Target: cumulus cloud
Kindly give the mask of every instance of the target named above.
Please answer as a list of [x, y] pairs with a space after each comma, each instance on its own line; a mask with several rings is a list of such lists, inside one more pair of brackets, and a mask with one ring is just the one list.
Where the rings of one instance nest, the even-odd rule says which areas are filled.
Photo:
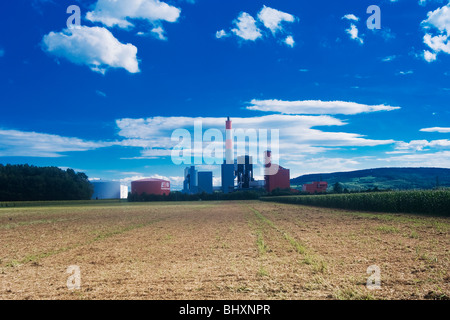
[[160, 26], [156, 27], [154, 27], [151, 31], [158, 39], [163, 40], [167, 40], [167, 38], [164, 33], [164, 29]]
[[227, 37], [228, 35], [226, 31], [222, 29], [222, 30], [216, 32], [216, 38], [221, 39], [219, 38]]
[[[448, 35], [441, 35], [433, 36], [430, 34], [426, 34], [424, 37], [424, 43], [429, 46], [428, 47], [434, 51], [433, 55], [436, 55], [436, 53], [443, 52], [449, 54], [450, 54], [450, 44], [448, 40]], [[426, 58], [425, 54], [423, 58]]]
[[258, 19], [263, 23], [266, 28], [270, 29], [273, 34], [277, 33], [277, 32], [282, 30], [282, 22], [294, 22], [295, 20], [294, 16], [288, 13], [283, 12], [269, 7], [263, 6], [263, 7], [258, 14]]
[[270, 100], [257, 100], [255, 99], [250, 102], [252, 106], [248, 106], [247, 109], [268, 112], [274, 112], [286, 114], [343, 114], [350, 115], [362, 113], [381, 111], [391, 111], [401, 108], [397, 107], [385, 105], [369, 105], [343, 101], [328, 101], [314, 100], [294, 101]]
[[424, 52], [423, 56], [426, 61], [429, 62], [435, 61], [437, 56], [436, 53], [433, 53], [427, 50], [424, 50]]
[[419, 130], [422, 132], [433, 132], [446, 133], [450, 133], [450, 127], [434, 127], [430, 128], [425, 128]]
[[343, 16], [342, 19], [344, 19], [352, 21], [359, 21], [359, 18], [357, 17], [353, 14], [347, 14]]
[[285, 40], [284, 41], [286, 44], [287, 45], [291, 47], [293, 47], [295, 44], [295, 42], [292, 36], [287, 36]]
[[353, 24], [351, 24], [350, 28], [346, 29], [346, 31], [350, 36], [350, 38], [354, 40], [359, 42], [359, 43], [363, 44], [363, 39], [358, 36], [359, 32], [357, 26]]
[[430, 51], [424, 51], [423, 57], [427, 62], [431, 62], [436, 60], [436, 55], [441, 52], [445, 53], [450, 54], [450, 44], [449, 40], [450, 30], [450, 3], [446, 5], [433, 11], [428, 12], [426, 20], [422, 21], [422, 25], [426, 33], [423, 39], [424, 43], [432, 50]]
[[65, 137], [57, 135], [41, 133], [20, 131], [18, 130], [4, 130], [0, 129], [0, 157], [23, 157], [62, 157], [66, 152], [85, 151], [111, 146], [114, 143], [106, 142], [101, 142], [87, 141], [72, 137]]
[[138, 73], [139, 69], [137, 57], [137, 48], [131, 44], [123, 44], [114, 37], [109, 30], [102, 27], [92, 27], [82, 26], [79, 28], [70, 29], [65, 29], [61, 32], [51, 32], [43, 37], [42, 43], [43, 45], [43, 50], [58, 58], [63, 58], [73, 63], [80, 65], [86, 65], [92, 70], [104, 74], [108, 68], [122, 68], [131, 73]]
[[158, 23], [161, 21], [172, 22], [176, 22], [180, 15], [181, 10], [164, 2], [157, 0], [98, 0], [93, 10], [86, 14], [87, 19], [93, 22], [99, 22], [108, 27], [117, 26], [121, 28], [129, 28], [135, 25], [131, 22], [136, 19], [145, 20], [151, 23]]
[[[293, 47], [295, 43], [293, 36], [285, 33], [283, 23], [293, 23], [296, 19], [293, 15], [265, 6], [257, 13], [257, 21], [251, 14], [242, 11], [237, 18], [233, 22], [234, 27], [231, 31], [231, 33], [244, 40], [249, 41], [253, 41], [265, 37], [267, 32], [263, 32], [263, 27], [267, 28], [275, 38], [277, 38], [283, 43], [290, 47]], [[219, 39], [230, 35], [223, 29], [216, 32], [216, 38]]]
[[241, 12], [237, 19], [233, 21], [236, 27], [231, 30], [234, 34], [243, 39], [246, 40], [254, 41], [262, 36], [260, 29], [256, 25], [256, 20], [249, 14], [245, 12]]

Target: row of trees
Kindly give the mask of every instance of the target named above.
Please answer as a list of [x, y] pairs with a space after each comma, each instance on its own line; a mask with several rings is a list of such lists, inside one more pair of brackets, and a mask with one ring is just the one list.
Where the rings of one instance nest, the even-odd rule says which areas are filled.
[[90, 199], [93, 193], [93, 188], [86, 174], [82, 173], [77, 173], [72, 169], [63, 170], [57, 167], [41, 167], [26, 165], [0, 165], [0, 201], [35, 201], [39, 200], [43, 201], [48, 200], [86, 200]]
[[333, 193], [338, 193], [336, 194], [345, 193], [358, 193], [365, 192], [363, 193], [372, 192], [391, 191], [389, 190], [391, 189], [381, 190], [376, 186], [374, 188], [370, 188], [363, 190], [355, 191], [351, 191], [348, 189], [343, 187], [341, 183], [340, 182], [336, 182], [333, 186]]

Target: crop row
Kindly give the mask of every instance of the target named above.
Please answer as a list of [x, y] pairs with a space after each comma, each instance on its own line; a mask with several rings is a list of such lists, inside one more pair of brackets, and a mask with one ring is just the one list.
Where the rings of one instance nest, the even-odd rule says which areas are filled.
[[343, 194], [311, 195], [290, 196], [270, 197], [260, 198], [264, 201], [271, 201], [283, 203], [307, 205], [332, 208], [336, 208], [380, 212], [403, 213], [437, 214], [450, 216], [450, 190], [402, 191], [383, 192], [371, 193]]

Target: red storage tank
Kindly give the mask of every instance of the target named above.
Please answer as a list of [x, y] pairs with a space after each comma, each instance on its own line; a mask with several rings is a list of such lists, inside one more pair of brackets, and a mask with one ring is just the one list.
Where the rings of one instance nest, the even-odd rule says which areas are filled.
[[162, 194], [168, 195], [170, 192], [170, 181], [159, 179], [140, 179], [142, 180], [132, 181], [131, 184], [131, 193], [140, 195], [144, 193], [149, 194], [164, 195]]

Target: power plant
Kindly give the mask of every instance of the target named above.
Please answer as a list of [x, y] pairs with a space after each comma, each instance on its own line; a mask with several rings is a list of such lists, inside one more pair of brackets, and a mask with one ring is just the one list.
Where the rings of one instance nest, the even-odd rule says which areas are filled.
[[[265, 150], [264, 180], [255, 180], [254, 173], [256, 159], [249, 155], [237, 155], [236, 160], [234, 156], [232, 120], [228, 116], [225, 125], [226, 134], [225, 149], [225, 157], [221, 167], [221, 185], [219, 190], [226, 194], [231, 192], [244, 190], [261, 189], [265, 188], [267, 192], [271, 192], [276, 189], [290, 189], [290, 170], [284, 168], [277, 164], [272, 163], [271, 154], [270, 150]], [[184, 169], [184, 176], [182, 193], [191, 195], [204, 193], [209, 194], [214, 193], [213, 180], [213, 171], [198, 171], [195, 166], [189, 166]], [[166, 195], [170, 194], [170, 181], [159, 179], [144, 179], [131, 182], [131, 193], [139, 195], [145, 194]]]
[[[270, 169], [265, 171], [264, 180], [258, 181], [254, 179], [254, 168], [255, 162], [252, 156], [246, 155], [239, 155], [234, 159], [232, 122], [228, 116], [225, 125], [226, 134], [225, 149], [225, 158], [221, 167], [221, 185], [220, 190], [224, 193], [228, 193], [240, 190], [260, 189], [264, 187], [268, 193], [276, 189], [290, 189], [290, 171], [276, 164], [272, 164], [271, 159], [271, 151], [267, 150], [265, 153], [266, 160], [265, 169]], [[194, 166], [185, 168], [184, 172], [183, 193], [189, 194], [208, 193], [213, 193], [213, 188], [212, 183], [213, 177], [212, 172], [198, 172]]]

